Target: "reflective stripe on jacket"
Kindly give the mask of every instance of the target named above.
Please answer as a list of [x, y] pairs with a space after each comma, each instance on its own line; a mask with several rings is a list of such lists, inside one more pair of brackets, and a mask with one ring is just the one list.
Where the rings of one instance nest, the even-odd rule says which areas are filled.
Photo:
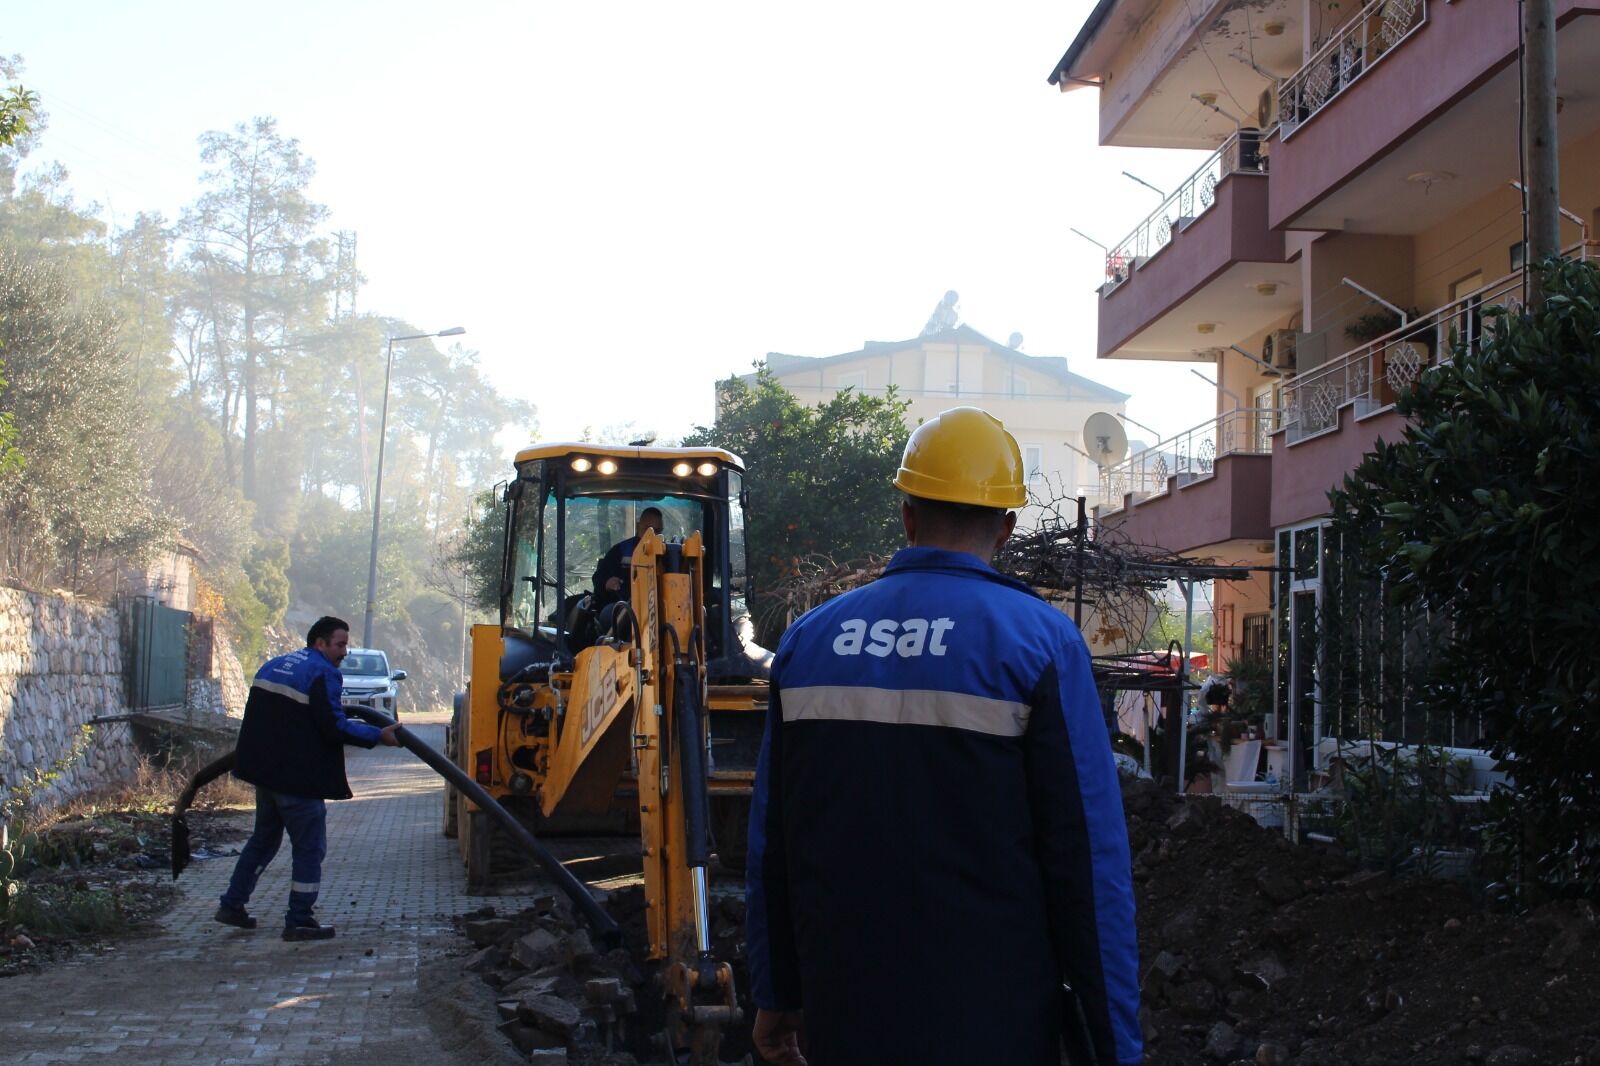
[[911, 547], [896, 554], [879, 581], [822, 605], [792, 625], [779, 646], [750, 822], [748, 947], [755, 1003], [771, 1009], [804, 1009], [810, 1060], [822, 1066], [874, 1063], [1056, 1065], [1060, 1055], [1064, 978], [1078, 992], [1102, 1064], [1141, 1061], [1133, 892], [1120, 788], [1084, 642], [1069, 619], [1026, 588], [965, 553]]
[[371, 748], [378, 743], [379, 729], [347, 718], [342, 711], [342, 674], [322, 653], [307, 647], [269, 661], [259, 670], [250, 689], [238, 738], [235, 777], [271, 791], [304, 798], [347, 799], [352, 795], [345, 774], [343, 745], [349, 743]]

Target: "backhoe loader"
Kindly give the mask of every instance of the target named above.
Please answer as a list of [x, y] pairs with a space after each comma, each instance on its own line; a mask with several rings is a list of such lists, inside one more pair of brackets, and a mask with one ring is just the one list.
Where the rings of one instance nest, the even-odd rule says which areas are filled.
[[[498, 624], [471, 628], [469, 684], [457, 700], [446, 746], [459, 767], [538, 835], [636, 833], [642, 851], [650, 958], [660, 963], [670, 1045], [696, 1063], [714, 1064], [722, 1029], [740, 1021], [731, 967], [710, 957], [708, 870], [716, 863], [738, 865], [766, 706], [766, 655], [747, 640], [743, 468], [737, 456], [718, 450], [543, 443], [520, 452], [502, 498], [507, 503]], [[445, 831], [458, 837], [470, 892], [489, 891], [496, 875], [495, 822], [467, 796], [450, 787], [446, 792]], [[622, 590], [591, 585], [596, 563], [613, 544], [634, 534], [641, 513], [650, 507], [661, 513], [661, 535], [646, 527], [633, 546]]]

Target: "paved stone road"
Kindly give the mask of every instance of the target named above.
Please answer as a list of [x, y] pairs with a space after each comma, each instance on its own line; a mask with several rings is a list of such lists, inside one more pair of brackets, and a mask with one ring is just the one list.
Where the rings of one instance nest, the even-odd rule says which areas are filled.
[[[116, 950], [0, 983], [0, 1061], [20, 1063], [92, 1062], [143, 1063], [324, 1063], [338, 1060], [422, 1063], [481, 1061], [482, 1049], [448, 1048], [426, 1019], [418, 988], [419, 965], [439, 954], [453, 916], [484, 903], [467, 896], [454, 842], [440, 835], [442, 782], [404, 749], [348, 749], [347, 762], [355, 800], [329, 804], [329, 847], [317, 917], [339, 929], [336, 940], [312, 944], [286, 944], [279, 937], [290, 873], [288, 840], [263, 877], [250, 907], [262, 925], [254, 932], [235, 931], [210, 919], [235, 860], [223, 857], [191, 864], [179, 883], [183, 895], [157, 935], [123, 942]], [[443, 733], [439, 718], [406, 719], [423, 739], [438, 746]], [[504, 909], [517, 909], [530, 901], [513, 897], [493, 901]]]

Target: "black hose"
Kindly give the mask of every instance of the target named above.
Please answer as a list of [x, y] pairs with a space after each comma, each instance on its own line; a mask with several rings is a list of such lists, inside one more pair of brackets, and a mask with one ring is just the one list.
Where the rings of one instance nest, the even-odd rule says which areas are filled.
[[234, 768], [236, 760], [236, 751], [230, 749], [227, 753], [198, 770], [192, 777], [188, 785], [176, 801], [171, 819], [171, 863], [172, 875], [175, 881], [192, 858], [186, 815], [201, 788]]
[[[421, 740], [405, 726], [398, 726], [395, 731], [396, 740], [491, 815], [527, 853], [531, 855], [584, 916], [607, 950], [621, 946], [621, 933], [617, 924], [594, 898], [588, 886], [577, 878], [509, 812], [472, 778], [442, 754]], [[381, 728], [396, 724], [391, 718], [371, 708], [347, 706], [344, 713]]]

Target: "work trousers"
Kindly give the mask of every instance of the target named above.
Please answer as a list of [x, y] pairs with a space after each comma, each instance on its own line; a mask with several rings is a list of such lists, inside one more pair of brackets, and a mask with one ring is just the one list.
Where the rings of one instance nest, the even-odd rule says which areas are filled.
[[278, 852], [285, 830], [289, 835], [292, 852], [292, 877], [286, 921], [288, 926], [310, 924], [313, 920], [312, 912], [319, 893], [321, 864], [326, 852], [326, 809], [324, 800], [292, 796], [256, 788], [256, 816], [253, 834], [242, 849], [228, 888], [221, 898], [224, 907], [243, 908], [250, 898], [262, 873]]

